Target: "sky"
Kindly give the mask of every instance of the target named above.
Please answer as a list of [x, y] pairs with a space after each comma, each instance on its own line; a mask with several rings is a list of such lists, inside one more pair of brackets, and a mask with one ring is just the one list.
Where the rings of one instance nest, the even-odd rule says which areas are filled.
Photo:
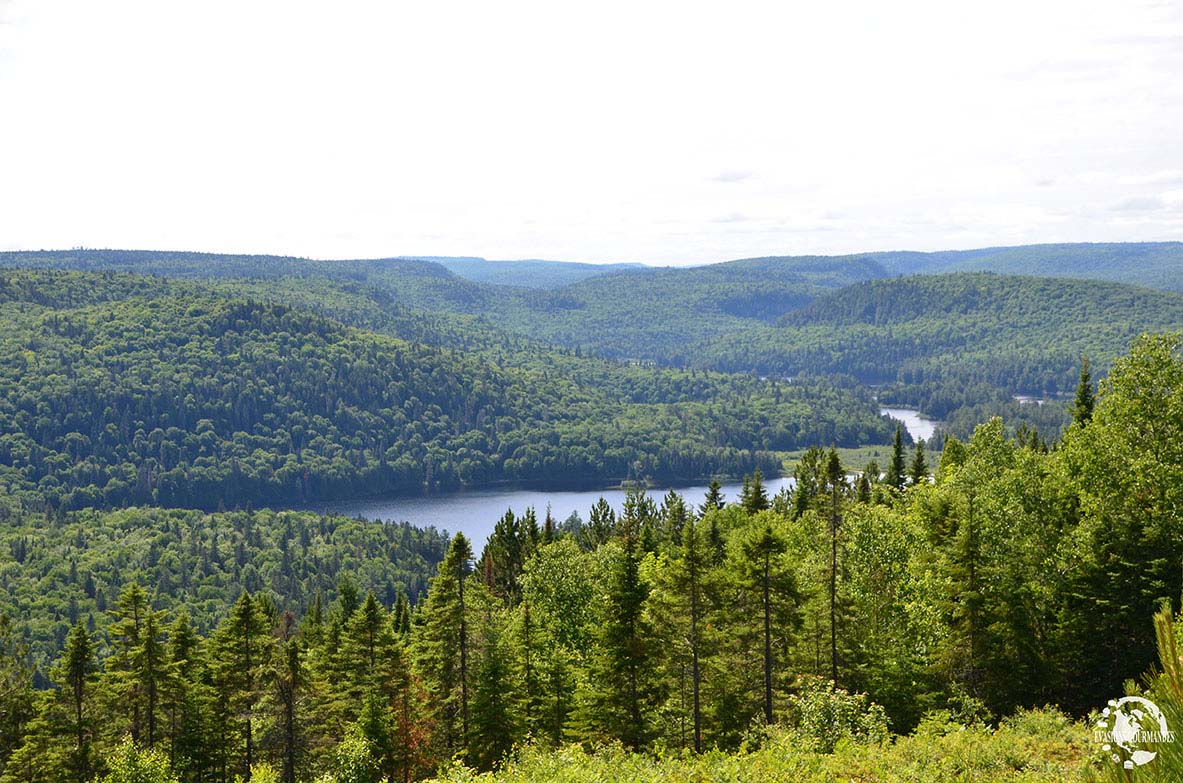
[[1183, 240], [1183, 1], [997, 0], [993, 2], [644, 2], [360, 2], [0, 0], [0, 249], [94, 247], [269, 253], [325, 258], [443, 255], [687, 264], [754, 256], [964, 248], [1044, 242]]

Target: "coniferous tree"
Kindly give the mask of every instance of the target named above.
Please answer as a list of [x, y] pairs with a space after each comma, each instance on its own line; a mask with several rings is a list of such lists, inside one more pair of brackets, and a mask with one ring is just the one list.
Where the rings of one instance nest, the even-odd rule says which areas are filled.
[[70, 752], [67, 769], [70, 779], [83, 783], [88, 780], [91, 772], [90, 727], [86, 714], [86, 707], [91, 684], [96, 667], [93, 644], [90, 634], [82, 624], [78, 623], [71, 630], [67, 637], [60, 664], [54, 674], [54, 679], [62, 685], [69, 705], [69, 733], [73, 746]]
[[603, 615], [600, 621], [589, 673], [589, 690], [585, 698], [585, 721], [593, 732], [605, 738], [617, 740], [628, 748], [639, 749], [646, 746], [651, 735], [651, 714], [660, 697], [660, 688], [655, 677], [655, 654], [652, 634], [644, 615], [644, 607], [650, 588], [640, 575], [640, 545], [633, 530], [626, 528], [612, 554], [603, 605]]
[[143, 626], [147, 615], [150, 611], [148, 595], [138, 583], [132, 582], [121, 591], [118, 597], [116, 609], [112, 613], [113, 621], [110, 631], [115, 652], [106, 663], [107, 676], [103, 682], [109, 692], [105, 695], [113, 707], [117, 704], [123, 707], [114, 714], [127, 717], [130, 721], [126, 726], [118, 724], [109, 727], [117, 737], [129, 731], [133, 741], [140, 742], [144, 704], [145, 689], [137, 661], [142, 642]]
[[724, 508], [724, 497], [721, 491], [721, 486], [717, 479], [712, 479], [710, 483], [704, 500], [700, 507], [700, 515], [704, 516], [710, 511]]
[[494, 620], [486, 618], [485, 640], [479, 670], [477, 674], [473, 697], [471, 731], [468, 741], [468, 759], [480, 770], [492, 770], [514, 746], [515, 734], [510, 692], [509, 672], [497, 630], [492, 627]]
[[584, 534], [587, 548], [592, 549], [607, 541], [616, 534], [616, 514], [605, 499], [601, 496], [591, 508], [588, 524], [584, 527]]
[[260, 697], [264, 670], [272, 658], [270, 624], [264, 608], [248, 593], [244, 592], [232, 608], [229, 615], [218, 627], [213, 642], [214, 653], [211, 660], [214, 671], [214, 684], [222, 716], [215, 720], [224, 721], [227, 734], [220, 740], [224, 743], [222, 764], [249, 778], [249, 770], [256, 760], [255, 751], [254, 710]]
[[907, 474], [904, 455], [903, 438], [903, 425], [897, 425], [892, 444], [892, 457], [885, 478], [885, 483], [897, 490], [903, 490]]
[[768, 509], [771, 506], [763, 483], [761, 471], [757, 468], [749, 479], [745, 478], [740, 500], [741, 507], [749, 514], [755, 514]]
[[297, 706], [304, 676], [301, 645], [296, 637], [295, 618], [289, 611], [281, 616], [277, 629], [277, 641], [273, 649], [272, 673], [281, 711], [281, 724], [283, 753], [282, 777], [284, 783], [295, 783], [299, 750], [298, 721]]
[[781, 559], [787, 548], [784, 537], [774, 530], [770, 522], [757, 520], [741, 538], [737, 552], [738, 561], [733, 568], [741, 586], [754, 600], [758, 618], [763, 678], [760, 700], [765, 723], [774, 722], [773, 673], [775, 668], [774, 651], [774, 634], [781, 639], [799, 624], [800, 597], [794, 573]]
[[924, 441], [921, 439], [916, 442], [915, 454], [910, 469], [910, 478], [912, 486], [928, 480], [929, 473], [924, 453]]
[[423, 622], [414, 637], [416, 668], [428, 693], [440, 752], [449, 755], [461, 748], [468, 733], [468, 630], [465, 600], [465, 583], [471, 571], [472, 550], [466, 537], [459, 533], [453, 539], [437, 575], [432, 581], [423, 610]]
[[1083, 356], [1079, 380], [1072, 408], [1072, 418], [1075, 423], [1082, 426], [1090, 422], [1093, 415], [1095, 404], [1095, 395], [1092, 383], [1088, 356]]
[[857, 500], [861, 503], [869, 503], [872, 499], [872, 493], [873, 487], [880, 481], [880, 470], [877, 461], [871, 459], [866, 466], [859, 477], [857, 487]]
[[831, 680], [837, 685], [839, 677], [838, 667], [839, 659], [837, 639], [838, 611], [837, 603], [839, 530], [841, 523], [841, 500], [846, 487], [845, 477], [836, 449], [831, 448], [828, 455], [826, 479], [829, 493], [828, 528], [830, 543], [830, 553], [828, 574], [829, 590], [830, 643], [831, 661]]
[[702, 747], [701, 660], [703, 649], [701, 629], [705, 607], [704, 585], [709, 564], [705, 543], [697, 524], [692, 520], [683, 528], [680, 555], [675, 567], [675, 585], [685, 602], [689, 623], [687, 640], [691, 661], [692, 715], [692, 739], [695, 752], [701, 752]]
[[666, 495], [663, 500], [660, 512], [661, 524], [661, 538], [676, 545], [681, 541], [682, 531], [690, 516], [690, 512], [682, 496], [671, 489]]
[[798, 462], [794, 469], [795, 486], [792, 501], [792, 514], [794, 518], [799, 518], [804, 512], [810, 508], [814, 498], [822, 494], [824, 485], [825, 466], [825, 452], [817, 446], [808, 448]]

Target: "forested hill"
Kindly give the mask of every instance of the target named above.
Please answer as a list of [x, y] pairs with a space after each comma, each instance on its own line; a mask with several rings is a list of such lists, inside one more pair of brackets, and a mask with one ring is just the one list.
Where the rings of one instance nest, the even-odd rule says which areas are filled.
[[[781, 462], [769, 452], [817, 443], [887, 442], [890, 434], [869, 396], [820, 385], [763, 383], [753, 378], [641, 368], [616, 368], [599, 361], [568, 375], [561, 369], [579, 360], [540, 353], [511, 367], [483, 355], [421, 345], [347, 327], [304, 310], [212, 295], [114, 296], [143, 284], [120, 276], [49, 272], [8, 272], [0, 284], [0, 480], [7, 489], [69, 508], [145, 503], [188, 507], [281, 504], [365, 494], [510, 480], [569, 485], [649, 477], [661, 480], [747, 473], [758, 467], [775, 474]], [[79, 297], [110, 301], [82, 307], [52, 307], [55, 289], [73, 305]]]
[[365, 290], [384, 307], [485, 318], [504, 330], [610, 358], [663, 360], [688, 341], [707, 339], [773, 320], [819, 295], [854, 282], [886, 275], [878, 265], [861, 258], [752, 259], [700, 267], [628, 269], [595, 276], [558, 288], [533, 288], [477, 282], [452, 273], [438, 262], [416, 259], [383, 259], [352, 261], [317, 261], [286, 257], [110, 250], [80, 250], [0, 254], [0, 266], [131, 272], [177, 278], [195, 278], [238, 284], [271, 280], [296, 294], [309, 287]]
[[908, 252], [868, 254], [891, 274], [906, 274], [966, 271], [991, 271], [999, 273], [1092, 279], [1121, 282], [1174, 291], [1183, 291], [1183, 242], [1149, 242], [1145, 243], [1081, 243], [1032, 245], [924, 253]]
[[1073, 390], [1083, 354], [1090, 357], [1096, 369], [1103, 370], [1140, 332], [1183, 330], [1183, 295], [1115, 283], [974, 273], [886, 279], [857, 284], [821, 298], [782, 319], [780, 326], [736, 334], [688, 349], [684, 360], [729, 370], [791, 375], [802, 371], [846, 373], [871, 384], [901, 382], [909, 384], [948, 381], [961, 385], [980, 383], [1013, 393], [1052, 394]]
[[469, 257], [410, 257], [438, 263], [457, 275], [469, 280], [494, 284], [530, 288], [558, 288], [591, 277], [625, 270], [645, 268], [640, 264], [610, 263], [587, 263], [532, 259], [491, 261], [483, 258]]

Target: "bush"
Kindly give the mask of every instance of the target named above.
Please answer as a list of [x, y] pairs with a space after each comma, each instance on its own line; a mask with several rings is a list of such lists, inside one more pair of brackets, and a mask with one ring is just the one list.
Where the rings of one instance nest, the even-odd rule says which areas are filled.
[[810, 749], [823, 753], [831, 753], [840, 741], [875, 744], [884, 741], [889, 734], [885, 709], [871, 701], [866, 694], [852, 694], [835, 686], [828, 680], [811, 677], [801, 680], [800, 692], [791, 698], [789, 724], [796, 740], [804, 740]]

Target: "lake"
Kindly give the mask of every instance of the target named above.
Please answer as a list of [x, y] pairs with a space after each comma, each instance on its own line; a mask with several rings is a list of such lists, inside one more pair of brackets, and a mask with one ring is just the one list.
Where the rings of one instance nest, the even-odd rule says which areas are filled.
[[912, 409], [888, 407], [881, 407], [879, 412], [902, 422], [906, 430], [914, 441], [922, 439], [927, 441], [933, 434], [939, 422], [924, 417], [916, 410]]
[[[560, 523], [576, 511], [585, 523], [591, 508], [601, 496], [605, 498], [617, 513], [621, 512], [626, 492], [619, 488], [571, 491], [500, 488], [486, 489], [477, 488], [441, 494], [407, 495], [321, 503], [309, 507], [314, 511], [391, 522], [405, 521], [419, 527], [433, 526], [450, 534], [462, 532], [472, 540], [474, 549], [478, 555], [496, 523], [508, 508], [520, 515], [533, 506], [541, 526], [549, 503], [554, 520]], [[923, 417], [913, 409], [882, 407], [881, 412], [901, 421], [913, 439], [928, 439], [933, 434], [937, 422]], [[704, 485], [674, 488], [690, 504], [696, 507], [702, 503], [708, 487]], [[766, 479], [765, 485], [770, 497], [793, 483], [792, 477]], [[721, 487], [727, 501], [738, 499], [742, 486], [742, 482], [730, 482]], [[671, 487], [649, 488], [648, 493], [658, 504]]]
[[[549, 503], [554, 520], [561, 523], [574, 511], [586, 523], [591, 508], [601, 496], [620, 514], [626, 492], [618, 488], [578, 491], [507, 489], [469, 489], [445, 494], [391, 497], [321, 503], [309, 507], [316, 512], [394, 522], [405, 521], [419, 527], [433, 526], [451, 533], [462, 532], [472, 540], [474, 551], [479, 553], [497, 521], [510, 509], [520, 515], [529, 507], [534, 507], [541, 526]], [[689, 503], [696, 507], [704, 501], [708, 485], [673, 488]], [[770, 497], [793, 482], [791, 477], [766, 479], [765, 486]], [[725, 501], [737, 500], [742, 487], [741, 482], [722, 484]], [[670, 488], [649, 488], [648, 493], [658, 504]]]

